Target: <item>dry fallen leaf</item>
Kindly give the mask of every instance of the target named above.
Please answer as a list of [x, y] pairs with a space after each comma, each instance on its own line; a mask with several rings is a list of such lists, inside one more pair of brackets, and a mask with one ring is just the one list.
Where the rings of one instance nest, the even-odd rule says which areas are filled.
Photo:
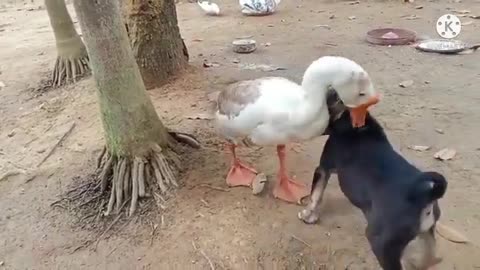
[[423, 6], [419, 5], [420, 6], [416, 6], [415, 9], [423, 9]]
[[466, 14], [470, 13], [470, 10], [454, 10], [455, 13], [460, 14]]
[[474, 22], [472, 21], [469, 21], [461, 23], [462, 26], [465, 26], [470, 25]]
[[16, 130], [14, 130], [10, 131], [7, 135], [8, 137], [12, 137], [15, 136], [16, 132]]
[[221, 65], [217, 63], [213, 63], [205, 61], [203, 63], [203, 67], [207, 68], [212, 67], [217, 67]]
[[444, 131], [441, 129], [438, 128], [434, 130], [436, 131], [436, 132], [440, 134], [444, 134]]
[[473, 19], [480, 19], [480, 15], [470, 15], [469, 17]]
[[263, 64], [251, 64], [245, 63], [247, 64], [242, 64], [241, 63], [240, 68], [248, 70], [261, 70], [265, 72], [268, 72], [280, 70], [286, 70], [286, 68], [282, 67], [275, 66]]
[[428, 146], [418, 145], [412, 145], [414, 146], [410, 146], [409, 148], [416, 151], [421, 152], [423, 152], [430, 149], [432, 147]]
[[349, 16], [348, 19], [351, 20], [355, 20], [356, 18], [356, 16]]
[[442, 224], [443, 223], [437, 222], [436, 227], [436, 232], [441, 236], [447, 240], [456, 243], [468, 243], [469, 241], [465, 236], [461, 234], [457, 231], [450, 227]]
[[317, 24], [319, 25], [314, 25], [315, 28], [324, 28], [329, 30], [332, 28], [328, 25], [324, 24]]
[[414, 20], [419, 19], [422, 17], [415, 15], [405, 15], [401, 17], [404, 18], [407, 20]]
[[187, 119], [196, 120], [209, 120], [213, 119], [213, 116], [207, 113], [198, 113], [200, 114], [190, 115], [186, 117]]
[[253, 38], [253, 35], [247, 35], [249, 36], [244, 36], [236, 37], [236, 39], [249, 39]]
[[414, 82], [412, 81], [414, 80], [405, 80], [407, 81], [403, 81], [399, 83], [399, 86], [403, 88], [406, 88], [412, 86]]
[[443, 161], [452, 159], [456, 154], [456, 150], [448, 148], [445, 148], [441, 150], [434, 154], [434, 158], [438, 159]]

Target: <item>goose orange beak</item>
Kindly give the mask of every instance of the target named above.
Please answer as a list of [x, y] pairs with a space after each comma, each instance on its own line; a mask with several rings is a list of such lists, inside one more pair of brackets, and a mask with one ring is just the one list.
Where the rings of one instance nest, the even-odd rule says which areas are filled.
[[353, 108], [349, 108], [349, 110], [353, 127], [358, 128], [363, 127], [365, 124], [366, 115], [369, 107], [373, 105], [374, 105], [380, 101], [380, 99], [379, 95], [376, 95], [371, 98], [365, 103], [357, 107]]

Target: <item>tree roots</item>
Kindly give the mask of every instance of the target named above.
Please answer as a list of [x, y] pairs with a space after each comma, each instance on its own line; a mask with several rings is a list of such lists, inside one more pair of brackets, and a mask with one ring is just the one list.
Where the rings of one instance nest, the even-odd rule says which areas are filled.
[[58, 56], [55, 65], [53, 72], [52, 82], [52, 86], [57, 87], [69, 82], [76, 82], [78, 78], [80, 78], [90, 71], [89, 60], [88, 55], [84, 55], [77, 58], [65, 58], [61, 56]]
[[111, 186], [109, 199], [105, 215], [109, 215], [120, 211], [125, 201], [130, 199], [129, 215], [133, 215], [137, 208], [139, 199], [147, 197], [153, 197], [160, 208], [165, 209], [165, 201], [164, 196], [169, 194], [172, 189], [178, 188], [177, 175], [181, 162], [178, 155], [169, 148], [163, 148], [156, 144], [152, 148], [149, 157], [134, 157], [132, 158], [111, 156], [106, 150], [102, 150], [101, 154], [98, 160], [97, 165], [101, 170], [98, 176], [100, 183], [101, 192], [104, 193], [109, 185]]

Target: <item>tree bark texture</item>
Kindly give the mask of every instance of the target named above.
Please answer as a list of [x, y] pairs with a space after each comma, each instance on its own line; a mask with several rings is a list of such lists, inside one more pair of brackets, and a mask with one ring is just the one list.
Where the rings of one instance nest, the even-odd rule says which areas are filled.
[[102, 121], [104, 127], [106, 142], [106, 149], [102, 153], [97, 164], [101, 171], [99, 177], [102, 193], [111, 182], [110, 197], [105, 215], [110, 214], [114, 208], [118, 213], [129, 199], [130, 201], [130, 214], [134, 213], [137, 206], [137, 199], [147, 196], [147, 192], [151, 192], [158, 205], [162, 208], [163, 196], [170, 194], [168, 189], [177, 187], [176, 174], [181, 165], [180, 160], [175, 151], [174, 136], [187, 137], [181, 134], [170, 135], [160, 120], [147, 93], [139, 70], [131, 49], [126, 30], [121, 17], [118, 0], [75, 0], [74, 4], [90, 56], [92, 69], [97, 87]]
[[142, 76], [147, 89], [158, 87], [164, 84], [167, 80], [187, 66], [189, 57], [187, 49], [180, 34], [178, 26], [176, 10], [174, 0], [127, 0], [126, 17], [127, 27], [131, 45]]
[[53, 86], [59, 86], [67, 82], [71, 81], [75, 82], [77, 78], [82, 76], [90, 71], [88, 54], [83, 42], [75, 29], [74, 25], [66, 7], [64, 0], [45, 0], [45, 4], [52, 28], [55, 36], [57, 52], [57, 58], [52, 76], [52, 82]]
[[74, 2], [87, 46], [90, 53], [90, 59], [97, 87], [101, 112], [108, 149], [114, 156], [144, 155], [150, 149], [149, 142], [154, 142], [166, 147], [168, 134], [161, 122], [146, 91], [136, 62], [131, 50], [127, 34], [121, 18], [117, 0], [83, 0]]

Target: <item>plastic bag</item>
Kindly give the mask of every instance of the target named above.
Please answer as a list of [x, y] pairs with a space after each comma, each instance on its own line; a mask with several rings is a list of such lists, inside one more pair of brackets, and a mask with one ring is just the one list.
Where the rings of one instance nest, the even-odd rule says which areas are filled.
[[249, 16], [258, 16], [267, 15], [271, 14], [275, 12], [277, 7], [280, 2], [280, 0], [239, 0], [239, 1], [241, 8], [243, 14]]

